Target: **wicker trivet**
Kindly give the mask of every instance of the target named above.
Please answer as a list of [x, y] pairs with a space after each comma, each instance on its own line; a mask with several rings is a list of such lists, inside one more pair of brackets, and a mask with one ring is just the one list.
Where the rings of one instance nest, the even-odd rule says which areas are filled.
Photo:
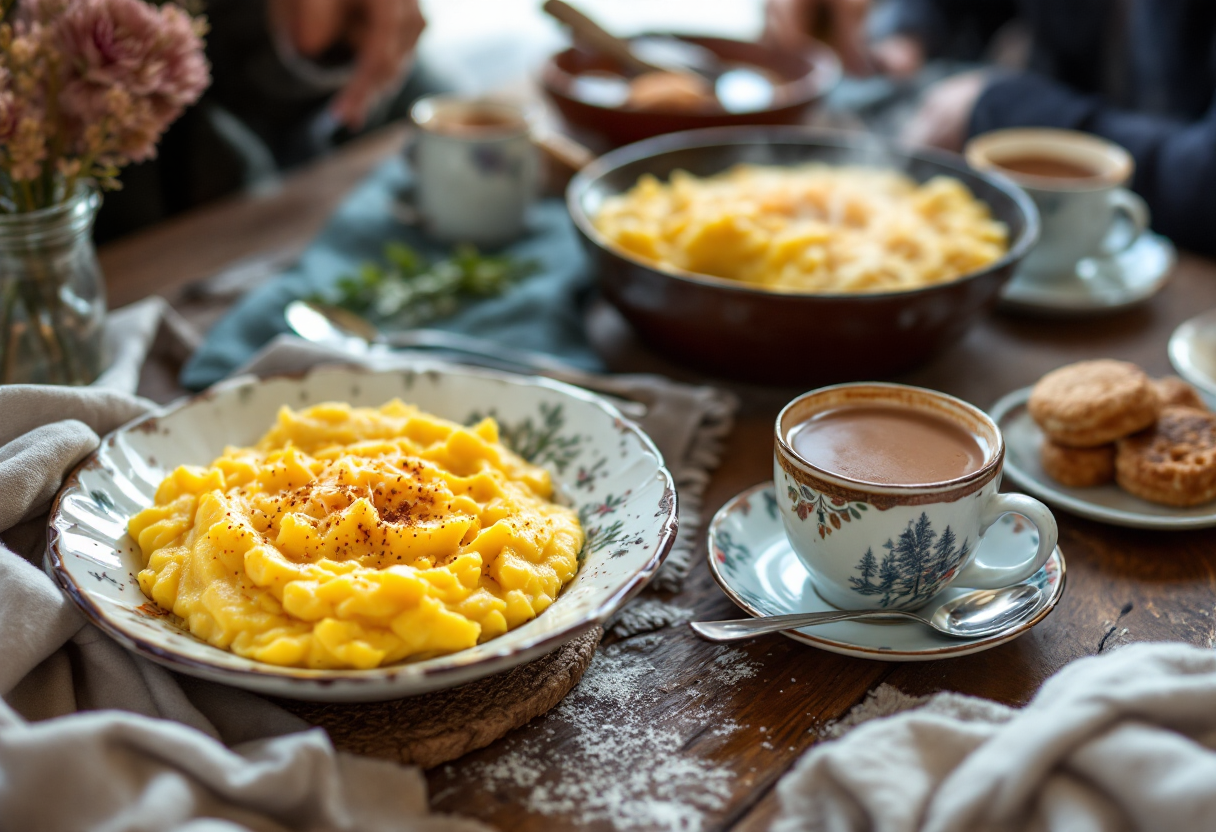
[[376, 703], [334, 704], [282, 700], [281, 705], [310, 723], [323, 727], [339, 750], [431, 768], [485, 746], [556, 706], [581, 679], [604, 632], [598, 627], [549, 654], [526, 665], [460, 687], [404, 699]]

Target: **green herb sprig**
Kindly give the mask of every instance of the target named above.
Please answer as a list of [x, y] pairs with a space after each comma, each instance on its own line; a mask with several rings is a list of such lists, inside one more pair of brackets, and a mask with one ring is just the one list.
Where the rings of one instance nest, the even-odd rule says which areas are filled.
[[408, 327], [454, 314], [467, 299], [499, 295], [521, 280], [538, 272], [541, 264], [534, 260], [523, 260], [507, 255], [483, 255], [471, 246], [458, 246], [451, 256], [430, 263], [412, 247], [398, 242], [386, 244], [384, 251], [385, 264], [364, 263], [355, 275], [344, 275], [335, 283], [334, 294], [314, 297], [309, 300], [337, 305], [380, 321]]

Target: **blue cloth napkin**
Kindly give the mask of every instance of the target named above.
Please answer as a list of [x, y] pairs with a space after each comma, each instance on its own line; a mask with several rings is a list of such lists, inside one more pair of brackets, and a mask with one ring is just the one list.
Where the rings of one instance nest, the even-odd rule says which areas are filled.
[[[188, 389], [202, 389], [227, 375], [278, 334], [289, 332], [283, 313], [288, 302], [327, 290], [344, 274], [353, 274], [364, 261], [381, 261], [385, 242], [403, 241], [430, 258], [442, 257], [448, 249], [428, 239], [420, 229], [405, 225], [393, 216], [392, 205], [410, 186], [410, 175], [403, 160], [396, 158], [381, 166], [352, 192], [314, 243], [307, 248], [295, 267], [246, 295], [213, 329], [182, 371], [181, 382]], [[470, 302], [453, 316], [425, 324], [429, 327], [471, 334], [519, 348], [550, 353], [586, 370], [601, 371], [604, 366], [588, 342], [583, 325], [583, 307], [592, 287], [592, 276], [572, 223], [561, 199], [548, 199], [533, 205], [527, 236], [503, 250], [518, 258], [539, 260], [542, 271], [515, 286], [502, 296]]]

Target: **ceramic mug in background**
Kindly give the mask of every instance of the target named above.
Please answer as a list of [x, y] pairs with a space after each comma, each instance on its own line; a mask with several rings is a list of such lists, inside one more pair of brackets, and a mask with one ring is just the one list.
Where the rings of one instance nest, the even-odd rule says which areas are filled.
[[417, 130], [408, 154], [415, 177], [415, 206], [426, 230], [438, 239], [487, 247], [502, 245], [521, 235], [526, 227], [528, 209], [538, 194], [539, 160], [530, 135], [530, 125], [523, 108], [504, 102], [439, 95], [422, 98], [412, 106], [410, 116]]
[[[980, 409], [939, 392], [896, 384], [856, 383], [820, 388], [791, 401], [780, 413], [776, 421], [774, 476], [778, 506], [789, 542], [809, 571], [813, 587], [824, 600], [841, 609], [912, 609], [922, 606], [946, 585], [994, 589], [1023, 582], [1039, 570], [1055, 549], [1058, 534], [1054, 517], [1044, 504], [1026, 495], [998, 493], [1004, 457], [1003, 437], [997, 425]], [[949, 421], [976, 440], [984, 459], [977, 469], [950, 481], [919, 484], [880, 484], [865, 482], [817, 467], [797, 453], [790, 432], [817, 414], [842, 406], [897, 405]], [[1037, 549], [1017, 563], [989, 563], [976, 560], [978, 545], [986, 530], [1008, 512], [1025, 516], [1038, 530]]]
[[[1031, 196], [1040, 211], [1041, 227], [1039, 242], [1024, 260], [1021, 268], [1024, 273], [1045, 278], [1073, 275], [1079, 262], [1090, 257], [1111, 257], [1130, 247], [1149, 226], [1149, 211], [1143, 199], [1123, 187], [1130, 180], [1135, 167], [1131, 156], [1125, 149], [1102, 138], [1075, 131], [1033, 128], [1017, 128], [989, 132], [972, 139], [965, 148], [966, 160], [976, 169], [1000, 173], [1014, 180]], [[1116, 220], [1126, 217], [1126, 226]]]

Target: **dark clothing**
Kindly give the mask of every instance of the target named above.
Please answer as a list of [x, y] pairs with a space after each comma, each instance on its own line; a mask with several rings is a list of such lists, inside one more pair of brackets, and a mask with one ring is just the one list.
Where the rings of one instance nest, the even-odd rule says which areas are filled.
[[1032, 38], [1028, 70], [999, 76], [988, 85], [975, 106], [970, 125], [971, 135], [1013, 126], [1040, 126], [1081, 130], [1110, 139], [1131, 151], [1138, 165], [1132, 186], [1149, 203], [1155, 228], [1186, 248], [1216, 255], [1216, 2], [1207, 0], [896, 0], [892, 28], [920, 36], [931, 53], [974, 59], [996, 30], [1016, 19]]
[[[212, 67], [212, 83], [200, 101], [170, 128], [158, 146], [158, 158], [126, 168], [121, 175], [122, 190], [106, 193], [94, 233], [100, 243], [146, 226], [220, 196], [273, 181], [277, 174], [326, 153], [353, 135], [344, 129], [335, 129], [325, 112], [327, 103], [342, 83], [329, 82], [334, 70], [349, 65], [354, 57], [340, 48], [312, 63], [319, 71], [303, 74], [283, 60], [271, 39], [265, 0], [207, 0], [204, 7], [210, 26], [205, 50]], [[368, 129], [403, 116], [411, 101], [431, 86], [415, 74], [407, 88], [369, 117]]]

